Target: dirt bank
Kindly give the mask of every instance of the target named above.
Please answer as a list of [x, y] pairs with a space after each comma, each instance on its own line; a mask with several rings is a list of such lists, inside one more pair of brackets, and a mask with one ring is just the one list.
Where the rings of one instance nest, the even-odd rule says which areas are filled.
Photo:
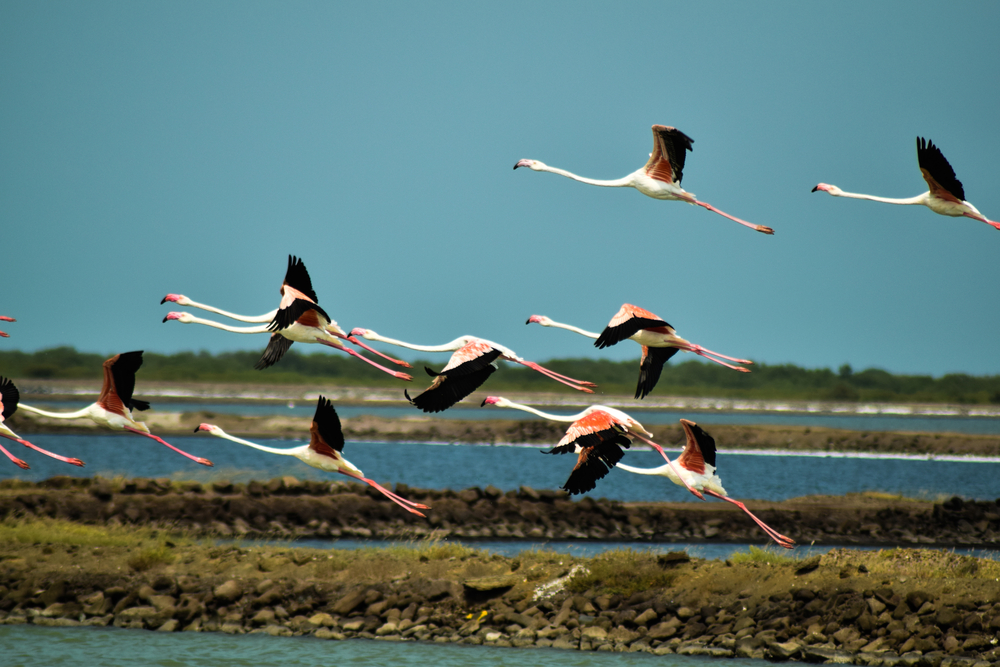
[[[396, 485], [396, 493], [429, 506], [426, 519], [407, 513], [369, 487], [354, 483], [302, 481], [289, 477], [245, 484], [181, 482], [148, 479], [122, 480], [58, 477], [37, 484], [12, 480], [0, 481], [0, 518], [52, 518], [96, 525], [131, 525], [181, 528], [197, 534], [218, 536], [412, 539], [435, 535], [470, 539], [595, 540], [663, 542], [746, 542], [766, 544], [769, 540], [745, 514], [729, 503], [625, 503], [587, 497], [575, 501], [562, 491], [536, 490], [526, 487], [505, 493], [495, 487], [437, 491]], [[778, 502], [747, 501], [753, 512], [772, 527], [802, 544], [921, 545], [1000, 547], [1000, 502], [963, 501], [957, 497], [943, 503], [852, 493], [843, 497], [807, 497]]]
[[31, 525], [9, 532], [0, 549], [0, 624], [113, 626], [161, 631], [261, 633], [277, 636], [309, 635], [330, 641], [356, 637], [394, 641], [424, 641], [605, 651], [628, 651], [913, 667], [975, 667], [1000, 660], [1000, 567], [997, 563], [940, 552], [897, 550], [882, 552], [836, 551], [804, 561], [784, 562], [766, 555], [733, 562], [702, 561], [680, 553], [659, 555], [620, 551], [589, 560], [535, 550], [511, 559], [453, 546], [428, 544], [390, 550], [353, 552], [265, 547], [201, 546], [153, 533], [133, 534], [128, 545], [90, 533], [44, 545]]

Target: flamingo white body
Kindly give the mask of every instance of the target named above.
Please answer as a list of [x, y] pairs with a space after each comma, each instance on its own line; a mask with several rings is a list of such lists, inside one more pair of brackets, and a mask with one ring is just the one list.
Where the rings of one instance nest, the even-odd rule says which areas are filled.
[[[595, 414], [600, 414], [605, 424], [605, 428], [613, 426], [641, 440], [659, 452], [666, 462], [667, 467], [677, 465], [670, 460], [661, 446], [649, 438], [654, 436], [644, 428], [642, 424], [623, 411], [603, 405], [593, 405], [574, 415], [558, 415], [542, 411], [527, 405], [516, 403], [500, 396], [489, 396], [483, 401], [482, 406], [490, 405], [521, 410], [534, 414], [548, 420], [560, 422], [577, 422]], [[691, 486], [685, 485], [696, 496], [703, 499], [702, 494]], [[681, 470], [676, 470], [675, 474], [681, 479]], [[567, 444], [561, 440], [560, 445]]]
[[[463, 336], [442, 345], [435, 346], [417, 345], [379, 335], [373, 330], [361, 328], [356, 328], [351, 331], [351, 337], [360, 336], [368, 340], [372, 340], [424, 352], [457, 352], [465, 348], [469, 350], [469, 354], [483, 354], [489, 349], [498, 351], [502, 359], [525, 366], [543, 374], [563, 384], [587, 393], [594, 393], [589, 387], [595, 387], [594, 383], [574, 379], [545, 368], [535, 362], [528, 361], [522, 358], [509, 348], [489, 340], [472, 336]], [[458, 358], [448, 363], [457, 365], [468, 360], [463, 358]]]
[[522, 159], [515, 164], [514, 169], [521, 167], [557, 174], [582, 183], [603, 187], [631, 187], [654, 199], [682, 201], [705, 208], [757, 231], [767, 234], [774, 234], [773, 228], [748, 222], [728, 214], [705, 202], [698, 201], [694, 194], [686, 191], [680, 186], [686, 153], [692, 149], [693, 140], [675, 128], [653, 124], [654, 147], [645, 166], [620, 179], [604, 180], [586, 178], [565, 170], [550, 166], [538, 160]]
[[289, 255], [286, 273], [280, 292], [282, 297], [279, 308], [260, 316], [244, 316], [193, 301], [183, 295], [167, 294], [160, 303], [172, 302], [213, 312], [235, 320], [251, 323], [269, 323], [262, 327], [235, 327], [196, 317], [186, 313], [170, 312], [162, 321], [177, 320], [183, 323], [196, 323], [239, 334], [271, 333], [270, 340], [261, 358], [254, 366], [259, 370], [270, 367], [282, 358], [293, 342], [324, 344], [349, 354], [397, 378], [409, 381], [413, 378], [408, 374], [391, 370], [367, 358], [348, 347], [341, 341], [346, 340], [396, 364], [409, 368], [408, 363], [385, 355], [349, 336], [338, 325], [318, 304], [307, 269], [299, 258]]
[[425, 517], [418, 509], [430, 509], [427, 506], [407, 500], [389, 490], [363, 475], [362, 471], [342, 456], [344, 441], [340, 421], [331, 402], [321, 395], [318, 401], [316, 414], [310, 429], [311, 438], [308, 444], [297, 447], [280, 449], [261, 445], [230, 435], [217, 426], [203, 422], [194, 432], [205, 431], [215, 436], [268, 453], [294, 457], [314, 468], [333, 473], [340, 473], [370, 485], [407, 511]]
[[744, 512], [770, 537], [783, 548], [794, 548], [794, 541], [776, 531], [750, 512], [743, 503], [729, 497], [716, 472], [716, 451], [714, 439], [695, 423], [689, 420], [681, 419], [687, 441], [681, 455], [673, 463], [653, 468], [638, 468], [620, 463], [616, 466], [627, 472], [644, 475], [664, 476], [675, 484], [685, 487], [700, 498], [705, 499], [696, 490], [736, 505]]
[[537, 323], [543, 326], [566, 329], [595, 340], [595, 347], [604, 348], [626, 339], [633, 340], [642, 347], [642, 356], [635, 398], [643, 398], [651, 392], [659, 378], [663, 365], [678, 350], [692, 352], [721, 365], [744, 373], [750, 370], [726, 362], [726, 360], [741, 364], [751, 364], [751, 360], [739, 359], [718, 353], [686, 340], [677, 335], [673, 327], [654, 314], [631, 304], [624, 304], [602, 333], [598, 334], [570, 325], [556, 322], [545, 316], [531, 315], [525, 324]]
[[823, 191], [833, 196], [866, 200], [899, 205], [922, 205], [939, 214], [951, 217], [966, 217], [983, 222], [1000, 230], [1000, 222], [989, 220], [965, 199], [964, 187], [957, 178], [953, 169], [938, 147], [934, 145], [932, 141], [917, 137], [918, 166], [924, 179], [928, 183], [929, 190], [915, 197], [899, 199], [847, 192], [834, 185], [819, 182], [811, 192]]
[[[6, 316], [0, 316], [0, 321], [12, 322], [16, 322], [16, 319]], [[3, 331], [0, 331], [0, 337], [9, 337], [9, 334]]]
[[57, 419], [76, 419], [87, 418], [102, 426], [114, 430], [123, 430], [152, 439], [180, 454], [202, 465], [213, 466], [210, 460], [189, 454], [168, 443], [158, 436], [151, 434], [146, 424], [135, 420], [132, 415], [133, 407], [142, 410], [148, 409], [149, 404], [132, 397], [134, 389], [135, 373], [142, 364], [142, 350], [117, 354], [103, 363], [104, 379], [101, 393], [97, 401], [80, 410], [66, 413], [56, 413], [43, 410], [24, 404], [20, 406], [23, 410], [46, 417]]

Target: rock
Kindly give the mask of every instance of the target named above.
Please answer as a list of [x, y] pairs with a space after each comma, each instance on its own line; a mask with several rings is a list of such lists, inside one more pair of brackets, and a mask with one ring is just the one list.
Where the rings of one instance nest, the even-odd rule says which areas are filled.
[[275, 612], [270, 609], [262, 609], [251, 619], [251, 623], [256, 626], [264, 626], [274, 624], [275, 620]]
[[357, 620], [342, 624], [343, 630], [349, 632], [355, 632], [359, 631], [365, 626], [365, 622], [362, 618]]
[[516, 575], [499, 575], [465, 580], [463, 584], [465, 587], [476, 591], [485, 592], [494, 591], [500, 589], [510, 588], [517, 584], [522, 579]]
[[220, 604], [225, 605], [231, 604], [242, 597], [243, 593], [241, 585], [236, 580], [229, 580], [215, 588], [213, 592], [214, 597]]
[[814, 556], [803, 561], [795, 571], [796, 576], [806, 574], [815, 570], [818, 568], [821, 562], [821, 556]]
[[334, 640], [343, 640], [347, 638], [343, 633], [336, 632], [325, 627], [321, 627], [314, 632], [314, 636], [319, 639]]
[[792, 641], [782, 643], [778, 642], [773, 642], [769, 644], [767, 653], [770, 658], [781, 661], [793, 659], [800, 653], [801, 646], [798, 642]]
[[179, 623], [176, 619], [169, 619], [156, 630], [162, 632], [173, 632], [177, 630]]
[[607, 639], [608, 635], [607, 631], [603, 628], [599, 626], [586, 627], [582, 632], [582, 636], [592, 640], [603, 640]]
[[380, 627], [376, 630], [375, 634], [380, 637], [397, 633], [398, 625], [394, 622], [387, 622]]
[[365, 601], [368, 592], [362, 589], [358, 589], [343, 596], [333, 607], [333, 612], [343, 616], [348, 614], [353, 611]]
[[650, 623], [657, 620], [658, 616], [655, 610], [650, 607], [634, 618], [633, 621], [636, 625], [646, 626]]
[[607, 635], [608, 639], [620, 644], [629, 644], [636, 640], [640, 637], [639, 633], [629, 630], [623, 626], [618, 626], [609, 633]]
[[336, 627], [336, 622], [330, 614], [326, 613], [317, 613], [308, 619], [308, 623], [314, 626], [318, 627], [320, 626], [329, 628]]
[[935, 615], [934, 624], [940, 627], [950, 627], [956, 625], [962, 620], [962, 616], [954, 609], [945, 608], [938, 611], [939, 612]]
[[826, 662], [834, 664], [853, 664], [854, 654], [849, 652], [830, 648], [820, 647], [806, 646], [802, 648], [802, 656], [805, 661], [810, 662]]
[[660, 639], [658, 640], [668, 639], [677, 633], [678, 622], [674, 618], [669, 621], [660, 623], [650, 628], [647, 636], [651, 639]]

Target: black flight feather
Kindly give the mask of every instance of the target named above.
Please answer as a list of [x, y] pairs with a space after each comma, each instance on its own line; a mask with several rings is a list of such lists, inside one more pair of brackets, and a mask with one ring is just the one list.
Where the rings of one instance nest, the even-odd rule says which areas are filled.
[[12, 381], [8, 378], [0, 376], [0, 401], [3, 407], [2, 416], [5, 420], [13, 415], [17, 410], [19, 399], [19, 391]]
[[963, 185], [957, 178], [953, 169], [938, 147], [930, 140], [917, 137], [918, 164], [921, 169], [926, 170], [933, 179], [942, 187], [960, 200], [965, 201], [965, 196]]
[[313, 420], [316, 424], [321, 438], [331, 447], [338, 452], [342, 452], [344, 447], [344, 438], [342, 430], [342, 425], [331, 401], [321, 395], [318, 400], [316, 411]]
[[272, 334], [268, 344], [262, 356], [254, 366], [255, 370], [263, 370], [277, 363], [284, 355], [294, 342], [277, 333]]
[[646, 329], [662, 327], [671, 327], [668, 323], [662, 320], [657, 320], [645, 318], [639, 318], [633, 317], [614, 327], [609, 326], [605, 328], [594, 344], [597, 348], [602, 349], [627, 339], [642, 329]]
[[645, 347], [647, 352], [641, 361], [639, 377], [634, 398], [640, 399], [651, 393], [659, 379], [665, 362], [678, 352], [678, 348], [672, 347]]

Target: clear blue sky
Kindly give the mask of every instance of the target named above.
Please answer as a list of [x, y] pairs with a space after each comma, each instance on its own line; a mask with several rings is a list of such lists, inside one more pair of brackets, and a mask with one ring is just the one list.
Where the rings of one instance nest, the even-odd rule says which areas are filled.
[[[889, 197], [913, 197], [926, 189], [916, 164], [915, 136], [931, 137], [953, 165], [970, 201], [991, 219], [1000, 219], [998, 3], [749, 3], [653, 3], [9, 2], [0, 3], [0, 224], [2, 231], [0, 314], [16, 317], [1, 348], [34, 350], [63, 344], [94, 352], [264, 349], [267, 336], [241, 336], [160, 319], [171, 308], [158, 302], [169, 291], [247, 315], [274, 309], [289, 252], [304, 258], [323, 306], [345, 328], [360, 326], [415, 343], [439, 344], [468, 333], [501, 342], [530, 360], [582, 356], [637, 357], [634, 344], [599, 352], [582, 336], [523, 323], [537, 313], [599, 332], [624, 301], [658, 313], [688, 339], [729, 355], [809, 367], [877, 367], [900, 373], [1000, 374], [1000, 232], [976, 221], [938, 216], [927, 209], [832, 198], [809, 190], [818, 182]], [[732, 215], [775, 228], [772, 238], [685, 203], [654, 201], [630, 189], [604, 189], [512, 167], [519, 158], [533, 158], [594, 178], [619, 178], [643, 165], [652, 146], [651, 124], [674, 125], [695, 139], [682, 186]]]

